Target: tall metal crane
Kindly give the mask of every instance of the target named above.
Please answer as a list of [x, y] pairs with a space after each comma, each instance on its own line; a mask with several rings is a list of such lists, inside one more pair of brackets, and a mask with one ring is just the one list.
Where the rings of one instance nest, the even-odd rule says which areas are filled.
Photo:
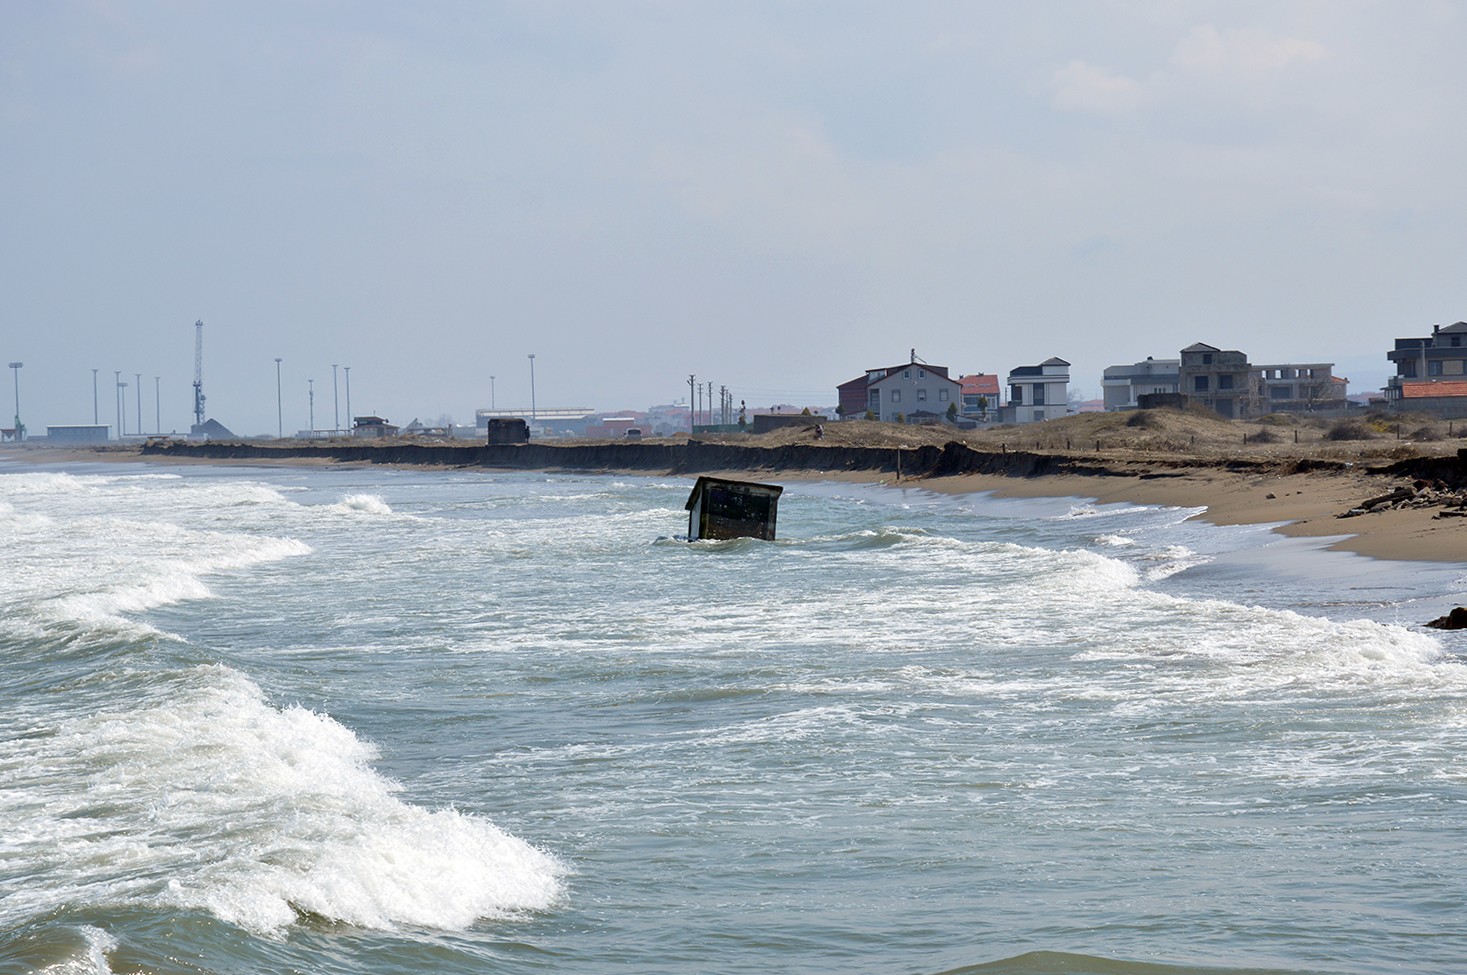
[[194, 395], [194, 410], [196, 426], [202, 426], [205, 421], [205, 398], [202, 385], [202, 363], [203, 321], [198, 319], [196, 326], [195, 378], [193, 383]]

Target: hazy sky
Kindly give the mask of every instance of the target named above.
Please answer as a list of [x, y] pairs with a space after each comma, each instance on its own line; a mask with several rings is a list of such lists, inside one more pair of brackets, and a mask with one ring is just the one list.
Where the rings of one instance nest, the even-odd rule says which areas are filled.
[[[21, 360], [21, 410], [30, 427], [92, 421], [92, 368], [101, 370], [101, 420], [115, 419], [114, 371], [144, 375], [144, 428], [154, 428], [153, 376], [161, 376], [163, 428], [188, 428], [196, 318], [205, 320], [204, 380], [210, 414], [242, 434], [276, 430], [275, 356], [283, 357], [286, 431], [307, 426], [307, 379], [316, 379], [316, 426], [332, 425], [332, 363], [352, 366], [352, 408], [401, 422], [448, 413], [463, 423], [492, 397], [499, 408], [528, 407], [533, 352], [538, 407], [640, 408], [686, 396], [689, 372], [755, 404], [835, 402], [835, 384], [916, 353], [957, 372], [1000, 372], [1057, 355], [1073, 362], [1074, 385], [1094, 397], [1105, 365], [1166, 356], [1195, 341], [1244, 350], [1254, 362], [1336, 361], [1356, 392], [1383, 383], [1391, 340], [1467, 317], [1467, 71], [1467, 4], [1431, 2], [856, 2], [152, 2], [80, 3], [2, 0], [0, 21], [0, 361]], [[0, 416], [13, 412], [12, 371], [0, 382]]]

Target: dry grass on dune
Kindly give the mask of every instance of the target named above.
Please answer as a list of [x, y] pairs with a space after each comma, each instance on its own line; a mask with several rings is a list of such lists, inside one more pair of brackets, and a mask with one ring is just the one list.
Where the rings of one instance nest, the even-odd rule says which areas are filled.
[[[1451, 455], [1467, 444], [1467, 422], [1444, 421], [1421, 415], [1330, 418], [1291, 414], [1272, 414], [1255, 421], [1232, 421], [1204, 409], [1159, 409], [1108, 413], [1083, 413], [1037, 424], [1005, 425], [966, 432], [947, 425], [922, 426], [860, 420], [824, 423], [823, 446], [914, 447], [958, 441], [983, 450], [1004, 449], [1091, 455], [1121, 459], [1140, 459], [1161, 454], [1180, 458], [1299, 459], [1385, 461], [1416, 456]], [[810, 428], [786, 428], [759, 435], [744, 434], [698, 435], [699, 440], [768, 446], [815, 442]]]

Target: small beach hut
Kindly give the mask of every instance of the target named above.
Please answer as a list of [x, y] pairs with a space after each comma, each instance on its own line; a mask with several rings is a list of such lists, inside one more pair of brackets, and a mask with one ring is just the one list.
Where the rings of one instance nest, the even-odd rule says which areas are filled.
[[783, 486], [699, 476], [685, 506], [689, 512], [688, 541], [703, 539], [719, 540], [746, 537], [774, 541], [778, 500], [783, 490]]

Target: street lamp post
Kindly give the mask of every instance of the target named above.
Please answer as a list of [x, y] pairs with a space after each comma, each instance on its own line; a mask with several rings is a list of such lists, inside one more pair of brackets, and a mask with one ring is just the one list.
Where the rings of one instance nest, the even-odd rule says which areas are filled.
[[309, 436], [314, 438], [314, 379], [308, 379], [309, 426]]
[[338, 364], [333, 364], [333, 409], [334, 413], [333, 430], [333, 435], [340, 432], [340, 423], [337, 377]]
[[19, 398], [18, 373], [24, 364], [18, 360], [7, 364], [13, 371], [15, 398], [15, 431], [14, 435], [17, 440], [24, 440], [25, 434], [24, 424], [21, 420]]
[[119, 441], [125, 434], [125, 391], [129, 384], [119, 381]]
[[351, 366], [343, 366], [345, 377], [345, 391], [346, 405], [349, 423], [354, 423], [350, 402], [350, 376]]
[[282, 359], [277, 356], [274, 360], [277, 366], [277, 438], [283, 438], [283, 409], [281, 387], [281, 365]]
[[114, 371], [115, 380], [114, 397], [117, 416], [118, 439], [120, 440], [124, 434], [123, 421], [122, 390], [125, 387], [120, 378], [121, 374], [119, 369]]
[[142, 402], [141, 398], [142, 394], [141, 378], [141, 374], [135, 374], [136, 383], [135, 388], [135, 392], [137, 416], [137, 424], [136, 431], [138, 435], [142, 435]]
[[533, 423], [536, 419], [535, 386], [535, 373], [534, 364], [536, 355], [532, 353], [528, 355], [530, 370], [532, 410], [531, 411], [531, 419]]
[[495, 376], [490, 374], [491, 386], [491, 412], [495, 411], [496, 407], [495, 400]]
[[98, 396], [97, 375], [99, 370], [96, 368], [92, 368], [93, 376], [94, 406], [94, 426], [99, 424]]
[[160, 387], [161, 377], [155, 376], [155, 434], [161, 435], [161, 410]]

